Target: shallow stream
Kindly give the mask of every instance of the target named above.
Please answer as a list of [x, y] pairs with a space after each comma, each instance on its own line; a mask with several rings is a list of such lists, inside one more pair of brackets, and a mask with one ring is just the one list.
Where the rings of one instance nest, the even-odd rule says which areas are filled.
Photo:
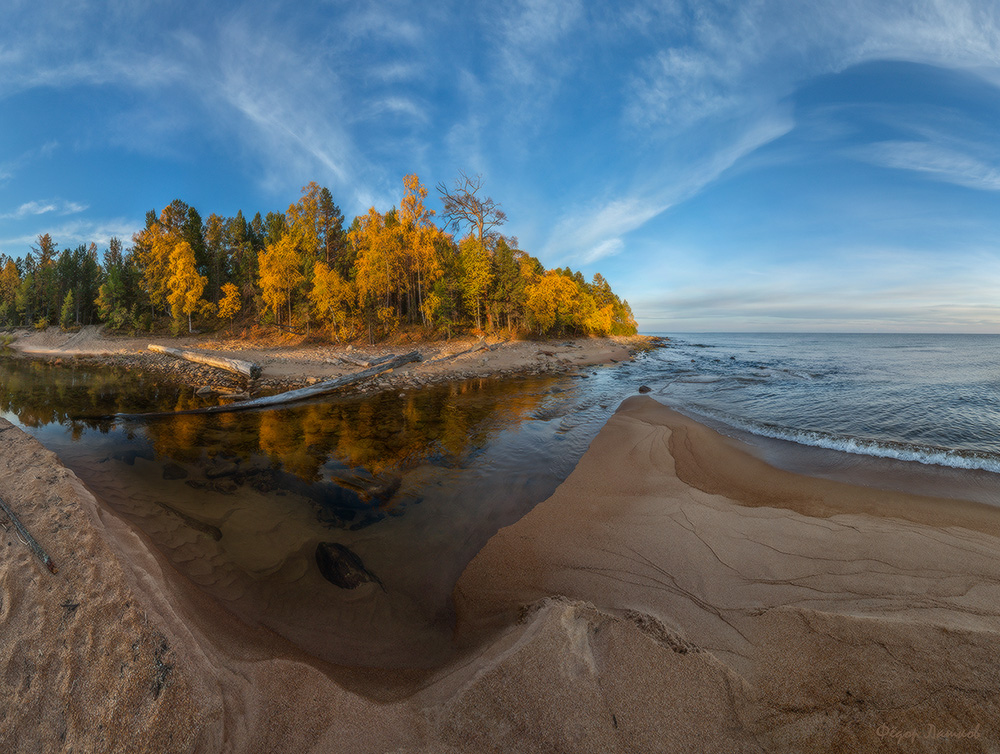
[[138, 372], [0, 358], [0, 412], [59, 455], [107, 507], [139, 529], [180, 573], [246, 621], [267, 626], [317, 656], [340, 664], [390, 666], [436, 665], [448, 653], [453, 622], [450, 594], [460, 573], [493, 533], [523, 516], [567, 476], [619, 402], [636, 391], [641, 367], [635, 363], [590, 369], [573, 376], [473, 381], [365, 396], [337, 396], [281, 409], [115, 422], [108, 415], [191, 408], [202, 402], [191, 391]]

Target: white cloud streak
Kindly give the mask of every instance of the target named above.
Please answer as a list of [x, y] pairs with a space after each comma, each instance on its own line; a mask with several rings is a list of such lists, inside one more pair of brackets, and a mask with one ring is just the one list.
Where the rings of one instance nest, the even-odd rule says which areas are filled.
[[638, 229], [676, 204], [697, 194], [745, 156], [789, 131], [793, 124], [786, 118], [773, 117], [756, 122], [755, 128], [740, 135], [740, 139], [724, 148], [711, 153], [700, 161], [687, 165], [680, 180], [664, 185], [651, 185], [638, 189], [623, 197], [612, 199], [607, 202], [573, 210], [559, 221], [543, 252], [557, 261], [568, 260], [590, 264], [612, 254], [621, 253], [625, 247], [624, 236]]
[[855, 155], [874, 164], [896, 169], [915, 171], [939, 180], [970, 188], [991, 191], [1000, 190], [1000, 169], [966, 153], [931, 143], [919, 142], [892, 141], [877, 143], [855, 150]]
[[[43, 231], [49, 233], [61, 249], [69, 248], [84, 244], [95, 243], [99, 249], [106, 248], [112, 237], [117, 237], [127, 245], [131, 242], [132, 235], [142, 229], [142, 224], [120, 218], [111, 219], [93, 220], [81, 219], [67, 221]], [[0, 250], [26, 249], [37, 243], [38, 233], [33, 234], [24, 234], [0, 240]]]
[[61, 200], [43, 200], [23, 203], [14, 212], [0, 214], [0, 219], [20, 219], [55, 213], [54, 214], [62, 216], [80, 213], [88, 209], [88, 205], [75, 202], [69, 202]]

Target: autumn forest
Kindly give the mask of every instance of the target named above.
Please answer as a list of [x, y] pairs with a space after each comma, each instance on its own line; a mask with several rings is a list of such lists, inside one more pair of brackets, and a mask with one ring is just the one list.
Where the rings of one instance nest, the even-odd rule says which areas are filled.
[[194, 207], [176, 199], [159, 213], [148, 211], [144, 229], [132, 237], [130, 248], [114, 237], [100, 259], [96, 243], [59, 251], [55, 240], [44, 233], [23, 259], [0, 255], [0, 325], [75, 326], [102, 323], [114, 331], [135, 332], [170, 326], [174, 334], [241, 324], [270, 326], [301, 333], [326, 333], [336, 341], [363, 337], [375, 342], [404, 327], [432, 334], [507, 332], [544, 336], [572, 334], [633, 334], [637, 327], [628, 303], [619, 298], [600, 274], [589, 281], [569, 268], [546, 270], [538, 259], [517, 248], [517, 239], [499, 232], [507, 219], [499, 204], [483, 195], [483, 179], [462, 174], [452, 187], [439, 185], [443, 224], [440, 228], [425, 205], [427, 191], [414, 174], [404, 177], [400, 205], [382, 213], [373, 208], [347, 225], [329, 190], [311, 182], [286, 212], [227, 217], [211, 214], [205, 220]]

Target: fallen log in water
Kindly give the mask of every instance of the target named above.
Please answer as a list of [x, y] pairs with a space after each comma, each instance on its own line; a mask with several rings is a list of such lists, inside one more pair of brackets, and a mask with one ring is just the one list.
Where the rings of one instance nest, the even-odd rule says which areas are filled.
[[3, 500], [0, 498], [0, 508], [14, 526], [23, 542], [27, 545], [43, 564], [53, 573], [57, 573], [57, 568], [49, 556], [28, 531], [20, 520]]
[[239, 374], [249, 379], [257, 379], [261, 374], [262, 368], [257, 364], [251, 362], [208, 354], [201, 352], [167, 347], [154, 344], [149, 344], [148, 349], [152, 351], [166, 354], [181, 359], [222, 369]]
[[375, 376], [383, 372], [390, 371], [403, 365], [421, 360], [420, 351], [413, 351], [364, 370], [302, 388], [231, 404], [168, 412], [160, 412], [141, 414], [119, 414], [113, 418], [120, 419], [144, 419], [161, 418], [182, 415], [222, 413], [269, 407], [301, 401], [327, 394], [359, 381]]

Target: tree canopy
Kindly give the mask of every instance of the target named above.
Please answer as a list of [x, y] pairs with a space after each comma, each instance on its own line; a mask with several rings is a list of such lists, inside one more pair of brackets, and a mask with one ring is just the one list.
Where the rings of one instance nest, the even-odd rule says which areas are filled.
[[619, 298], [599, 273], [588, 283], [580, 272], [567, 268], [546, 270], [540, 261], [518, 247], [517, 239], [499, 232], [508, 219], [497, 201], [485, 195], [483, 177], [462, 174], [451, 189], [439, 183], [443, 225], [434, 224], [434, 211], [426, 206], [428, 192], [415, 174], [404, 176], [400, 204], [380, 212], [374, 206], [348, 224], [329, 190], [311, 181], [285, 212], [256, 213], [249, 222], [241, 211], [231, 218], [212, 213], [203, 222], [201, 213], [178, 198], [160, 211], [147, 211], [144, 229], [133, 236], [127, 249], [120, 239], [112, 238], [100, 261], [95, 243], [61, 251], [52, 236], [42, 233], [23, 259], [0, 255], [0, 325], [73, 326], [102, 323], [119, 330], [149, 330], [169, 320], [177, 331], [181, 324], [215, 327], [234, 320], [295, 329], [317, 327], [336, 339], [385, 337], [399, 328], [417, 328], [427, 332], [519, 332], [547, 336], [575, 334], [633, 334], [637, 327], [628, 303]]

